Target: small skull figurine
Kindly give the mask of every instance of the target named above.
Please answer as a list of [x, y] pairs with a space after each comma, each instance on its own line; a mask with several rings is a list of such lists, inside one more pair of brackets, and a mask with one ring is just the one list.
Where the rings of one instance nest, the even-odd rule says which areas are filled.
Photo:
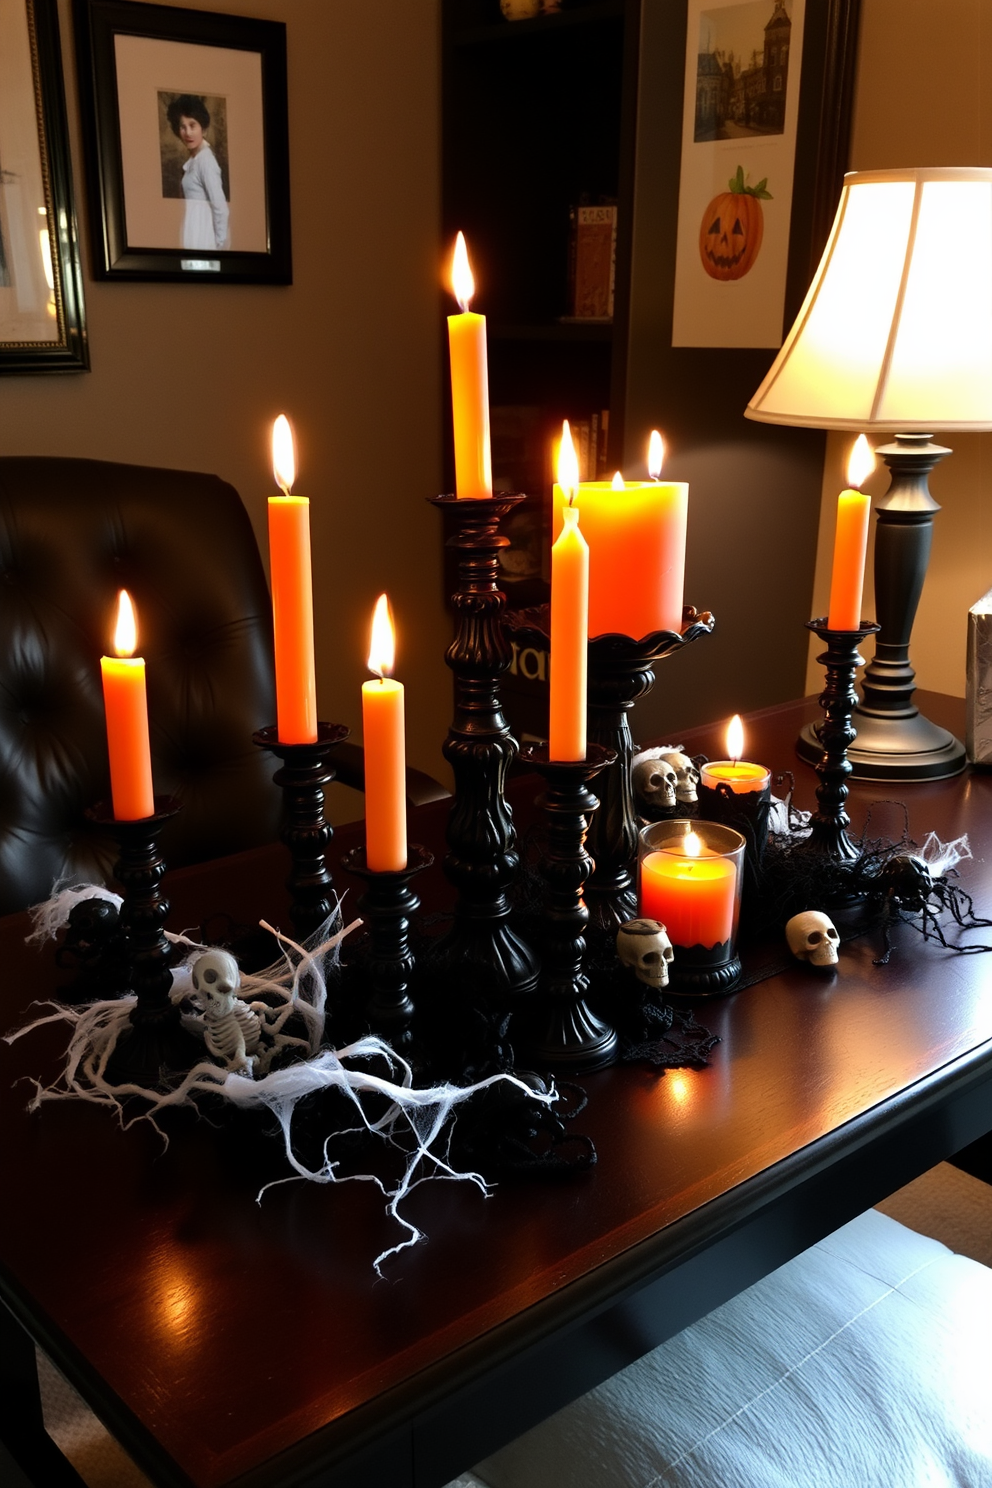
[[807, 911], [792, 917], [785, 926], [786, 937], [791, 952], [798, 959], [818, 967], [834, 966], [838, 961], [839, 934], [830, 920], [824, 913], [817, 911]]
[[700, 772], [688, 757], [680, 751], [673, 751], [661, 756], [674, 770], [676, 781], [676, 796], [679, 803], [686, 804], [695, 803], [698, 798], [697, 789], [700, 777]]
[[647, 751], [637, 756], [632, 765], [631, 778], [634, 792], [648, 808], [670, 808], [676, 805], [677, 778], [675, 769], [665, 757], [661, 757], [654, 751]]
[[673, 959], [673, 949], [665, 927], [661, 922], [653, 919], [638, 918], [625, 922], [619, 929], [616, 940], [618, 956], [622, 964], [632, 970], [637, 979], [653, 989], [667, 987], [669, 980], [669, 966]]

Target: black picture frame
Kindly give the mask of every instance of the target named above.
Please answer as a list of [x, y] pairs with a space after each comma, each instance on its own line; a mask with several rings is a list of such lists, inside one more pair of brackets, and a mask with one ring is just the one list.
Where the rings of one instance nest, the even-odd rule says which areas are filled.
[[[22, 57], [24, 76], [13, 91], [24, 96], [21, 140], [29, 139], [32, 115], [37, 129], [37, 155], [28, 174], [34, 179], [29, 185], [15, 150], [9, 153], [0, 134], [0, 291], [32, 287], [28, 281], [35, 280], [33, 299], [48, 297], [41, 316], [37, 308], [5, 312], [0, 338], [0, 374], [31, 374], [89, 370], [82, 277], [66, 114], [57, 0], [23, 0], [23, 9], [16, 12], [17, 25], [27, 20], [27, 44], [22, 29], [18, 39], [0, 34], [0, 43], [18, 68]], [[50, 324], [55, 335], [37, 335], [39, 318]], [[39, 237], [47, 232], [48, 253], [43, 253]], [[38, 230], [37, 216], [44, 215], [45, 228]], [[15, 304], [20, 307], [25, 298], [19, 292]]]
[[[286, 36], [285, 23], [122, 0], [74, 0], [80, 92], [88, 166], [95, 277], [105, 280], [199, 283], [292, 283]], [[189, 201], [179, 213], [178, 190], [165, 191], [166, 163], [162, 154], [160, 177], [151, 157], [170, 142], [163, 124], [164, 99], [195, 95], [210, 103], [213, 87], [226, 111], [233, 90], [239, 119], [247, 122], [239, 135], [231, 123], [229, 172], [225, 166], [224, 193], [230, 212], [230, 246], [182, 245], [189, 219]], [[141, 82], [141, 57], [156, 57], [156, 42], [169, 65], [155, 75], [179, 72], [172, 95], [158, 91], [157, 115], [152, 81]], [[239, 198], [229, 183], [240, 169], [242, 220], [238, 227]], [[182, 48], [188, 51], [194, 82], [186, 86]], [[203, 66], [204, 47], [218, 50]], [[208, 141], [222, 156], [219, 135]], [[150, 166], [142, 172], [134, 161]], [[217, 111], [211, 123], [219, 129]]]

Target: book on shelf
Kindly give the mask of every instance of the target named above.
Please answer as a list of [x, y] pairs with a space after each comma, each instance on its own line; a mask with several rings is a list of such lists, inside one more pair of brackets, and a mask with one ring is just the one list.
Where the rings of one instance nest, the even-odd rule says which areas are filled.
[[608, 450], [609, 409], [592, 413], [589, 417], [576, 420], [570, 424], [579, 466], [579, 479], [583, 482], [608, 479]]
[[580, 205], [572, 209], [570, 215], [569, 274], [571, 315], [566, 320], [610, 322], [613, 318], [616, 253], [617, 205], [604, 203], [600, 205]]

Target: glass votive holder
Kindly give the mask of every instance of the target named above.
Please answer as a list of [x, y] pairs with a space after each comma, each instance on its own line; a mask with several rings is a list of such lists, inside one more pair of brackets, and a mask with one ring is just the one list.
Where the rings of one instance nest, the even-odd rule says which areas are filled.
[[677, 819], [649, 824], [639, 834], [638, 914], [664, 923], [673, 947], [671, 990], [692, 995], [718, 995], [731, 991], [742, 973], [736, 946], [746, 842], [743, 834], [716, 821]]

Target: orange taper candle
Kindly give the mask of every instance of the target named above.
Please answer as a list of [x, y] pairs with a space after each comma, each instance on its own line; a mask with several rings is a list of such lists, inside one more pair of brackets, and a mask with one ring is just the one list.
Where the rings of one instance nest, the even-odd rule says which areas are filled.
[[384, 593], [378, 600], [373, 617], [368, 666], [378, 677], [363, 684], [362, 693], [365, 776], [366, 861], [369, 869], [376, 872], [397, 872], [407, 867], [404, 712], [404, 687], [389, 676], [394, 662], [395, 644], [387, 597]]
[[663, 922], [673, 945], [688, 949], [697, 945], [709, 949], [733, 939], [737, 868], [731, 859], [712, 853], [691, 830], [680, 843], [647, 854], [640, 862], [639, 912], [643, 916]]
[[[589, 637], [618, 632], [638, 639], [656, 630], [681, 630], [682, 622], [687, 516], [688, 485], [680, 482], [660, 482], [660, 464], [649, 481], [625, 482], [618, 471], [612, 482], [582, 482], [573, 504], [579, 508], [582, 528], [590, 552]], [[553, 489], [553, 539], [557, 539], [562, 527], [565, 498], [559, 483]]]
[[148, 818], [155, 814], [146, 694], [144, 658], [133, 656], [137, 641], [134, 610], [127, 591], [120, 591], [114, 642], [115, 657], [101, 657], [101, 668], [106, 719], [113, 811], [115, 819], [127, 821]]
[[[854, 631], [860, 627], [862, 597], [870, 511], [870, 497], [857, 489], [846, 489], [839, 495], [827, 626], [834, 630]], [[848, 466], [848, 480], [851, 487], [860, 487], [874, 468], [874, 455], [863, 433], [853, 447]]]
[[492, 479], [486, 324], [485, 317], [469, 310], [474, 284], [463, 233], [457, 235], [452, 268], [452, 285], [462, 313], [448, 317], [449, 344], [456, 482], [456, 495], [459, 499], [492, 497]]
[[[550, 701], [549, 756], [552, 761], [581, 761], [587, 756], [587, 648], [589, 576], [589, 550], [579, 526], [579, 509], [570, 505], [564, 508], [562, 530], [551, 552]], [[578, 485], [578, 466], [568, 424], [565, 420], [558, 460], [558, 482], [563, 491], [574, 493]]]
[[278, 416], [273, 427], [272, 446], [274, 476], [284, 495], [268, 498], [268, 518], [274, 638], [278, 741], [282, 743], [312, 743], [318, 739], [315, 674], [309, 499], [290, 494], [295, 480], [295, 453], [292, 431], [285, 415]]

